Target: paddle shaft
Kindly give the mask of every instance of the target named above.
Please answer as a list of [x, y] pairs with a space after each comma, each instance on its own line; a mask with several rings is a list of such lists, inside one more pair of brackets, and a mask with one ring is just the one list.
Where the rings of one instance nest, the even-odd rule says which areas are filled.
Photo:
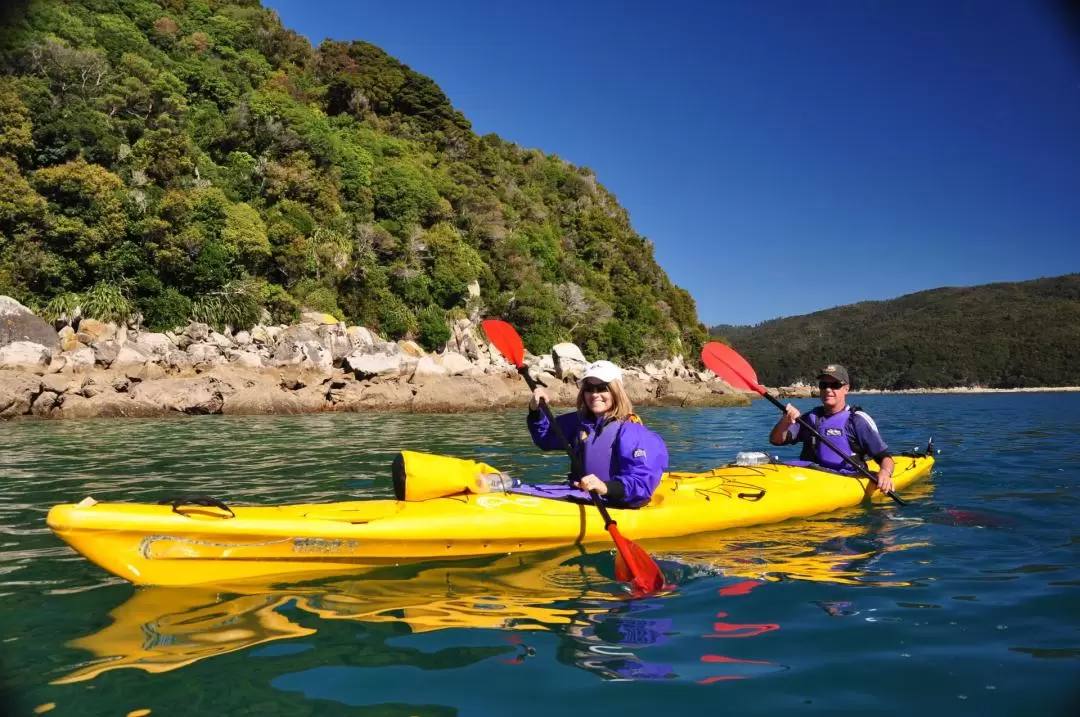
[[[801, 415], [797, 420], [798, 424], [808, 430], [838, 455], [849, 465], [857, 470], [876, 485], [878, 484], [877, 478], [863, 465], [840, 450]], [[774, 396], [758, 384], [758, 393], [768, 400], [783, 412], [786, 412], [786, 407]], [[906, 505], [906, 501], [897, 496], [892, 490], [886, 494], [900, 505]]]
[[[573, 473], [580, 476], [584, 476], [584, 470], [579, 457], [573, 450], [569, 442], [555, 418], [545, 400], [541, 399], [539, 403], [539, 408], [549, 422], [570, 458]], [[599, 511], [604, 520], [606, 529], [610, 530], [616, 523], [610, 516], [606, 508], [600, 500], [599, 494], [595, 490], [589, 491], [594, 505]], [[524, 365], [517, 368], [519, 374], [525, 379], [530, 391], [534, 391], [538, 386]]]

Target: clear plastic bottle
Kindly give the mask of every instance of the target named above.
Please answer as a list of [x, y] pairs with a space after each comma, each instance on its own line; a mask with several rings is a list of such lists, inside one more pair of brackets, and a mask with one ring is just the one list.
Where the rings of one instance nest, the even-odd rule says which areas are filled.
[[770, 463], [770, 458], [767, 453], [759, 452], [739, 452], [736, 457], [735, 464], [739, 466], [749, 466], [762, 465]]
[[478, 493], [501, 492], [508, 492], [513, 488], [521, 485], [521, 480], [513, 477], [505, 473], [480, 473], [476, 478], [474, 492]]

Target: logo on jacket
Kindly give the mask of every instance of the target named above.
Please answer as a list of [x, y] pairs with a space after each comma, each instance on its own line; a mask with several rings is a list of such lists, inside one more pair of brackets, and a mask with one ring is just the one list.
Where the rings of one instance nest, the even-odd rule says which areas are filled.
[[838, 437], [843, 435], [842, 429], [836, 428], [829, 428], [824, 431], [826, 436], [834, 437]]
[[634, 450], [632, 454], [632, 458], [645, 458], [647, 457], [645, 449], [641, 448], [637, 448], [639, 449]]

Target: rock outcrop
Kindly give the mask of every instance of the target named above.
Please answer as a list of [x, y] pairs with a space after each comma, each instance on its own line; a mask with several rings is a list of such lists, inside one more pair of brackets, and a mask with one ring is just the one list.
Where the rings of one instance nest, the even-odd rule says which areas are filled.
[[59, 347], [60, 339], [56, 330], [16, 300], [6, 296], [0, 296], [0, 368], [34, 367], [48, 365], [53, 351]]
[[[12, 299], [0, 300], [0, 418], [139, 417], [210, 414], [287, 414], [332, 411], [458, 412], [521, 408], [528, 402], [528, 389], [515, 370], [483, 337], [477, 326], [467, 319], [458, 319], [451, 328], [451, 337], [442, 351], [428, 353], [413, 341], [386, 341], [365, 327], [347, 326], [326, 314], [304, 314], [301, 324], [290, 326], [259, 325], [231, 336], [196, 322], [175, 331], [160, 333], [86, 319], [57, 331]], [[625, 386], [635, 405], [717, 406], [748, 405], [749, 395], [733, 390], [710, 373], [690, 370], [680, 357], [643, 366], [624, 368]], [[554, 406], [571, 408], [587, 359], [574, 344], [558, 344], [550, 354], [525, 356], [530, 372], [549, 388]]]

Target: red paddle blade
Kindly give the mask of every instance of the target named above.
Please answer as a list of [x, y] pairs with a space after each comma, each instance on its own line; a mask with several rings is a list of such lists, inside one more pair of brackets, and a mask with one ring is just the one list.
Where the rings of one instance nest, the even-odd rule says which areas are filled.
[[753, 391], [765, 396], [765, 389], [758, 384], [756, 373], [748, 361], [729, 346], [718, 342], [708, 342], [702, 349], [701, 357], [706, 367], [735, 388]]
[[521, 367], [524, 363], [524, 348], [522, 340], [514, 328], [507, 322], [495, 319], [489, 319], [481, 322], [482, 328], [489, 341], [494, 345], [505, 358], [517, 367]]
[[616, 524], [612, 523], [607, 528], [617, 547], [616, 564], [616, 578], [621, 581], [631, 583], [635, 592], [648, 593], [653, 593], [662, 589], [665, 584], [663, 575], [659, 567], [645, 551], [637, 545], [623, 537], [618, 530]]

